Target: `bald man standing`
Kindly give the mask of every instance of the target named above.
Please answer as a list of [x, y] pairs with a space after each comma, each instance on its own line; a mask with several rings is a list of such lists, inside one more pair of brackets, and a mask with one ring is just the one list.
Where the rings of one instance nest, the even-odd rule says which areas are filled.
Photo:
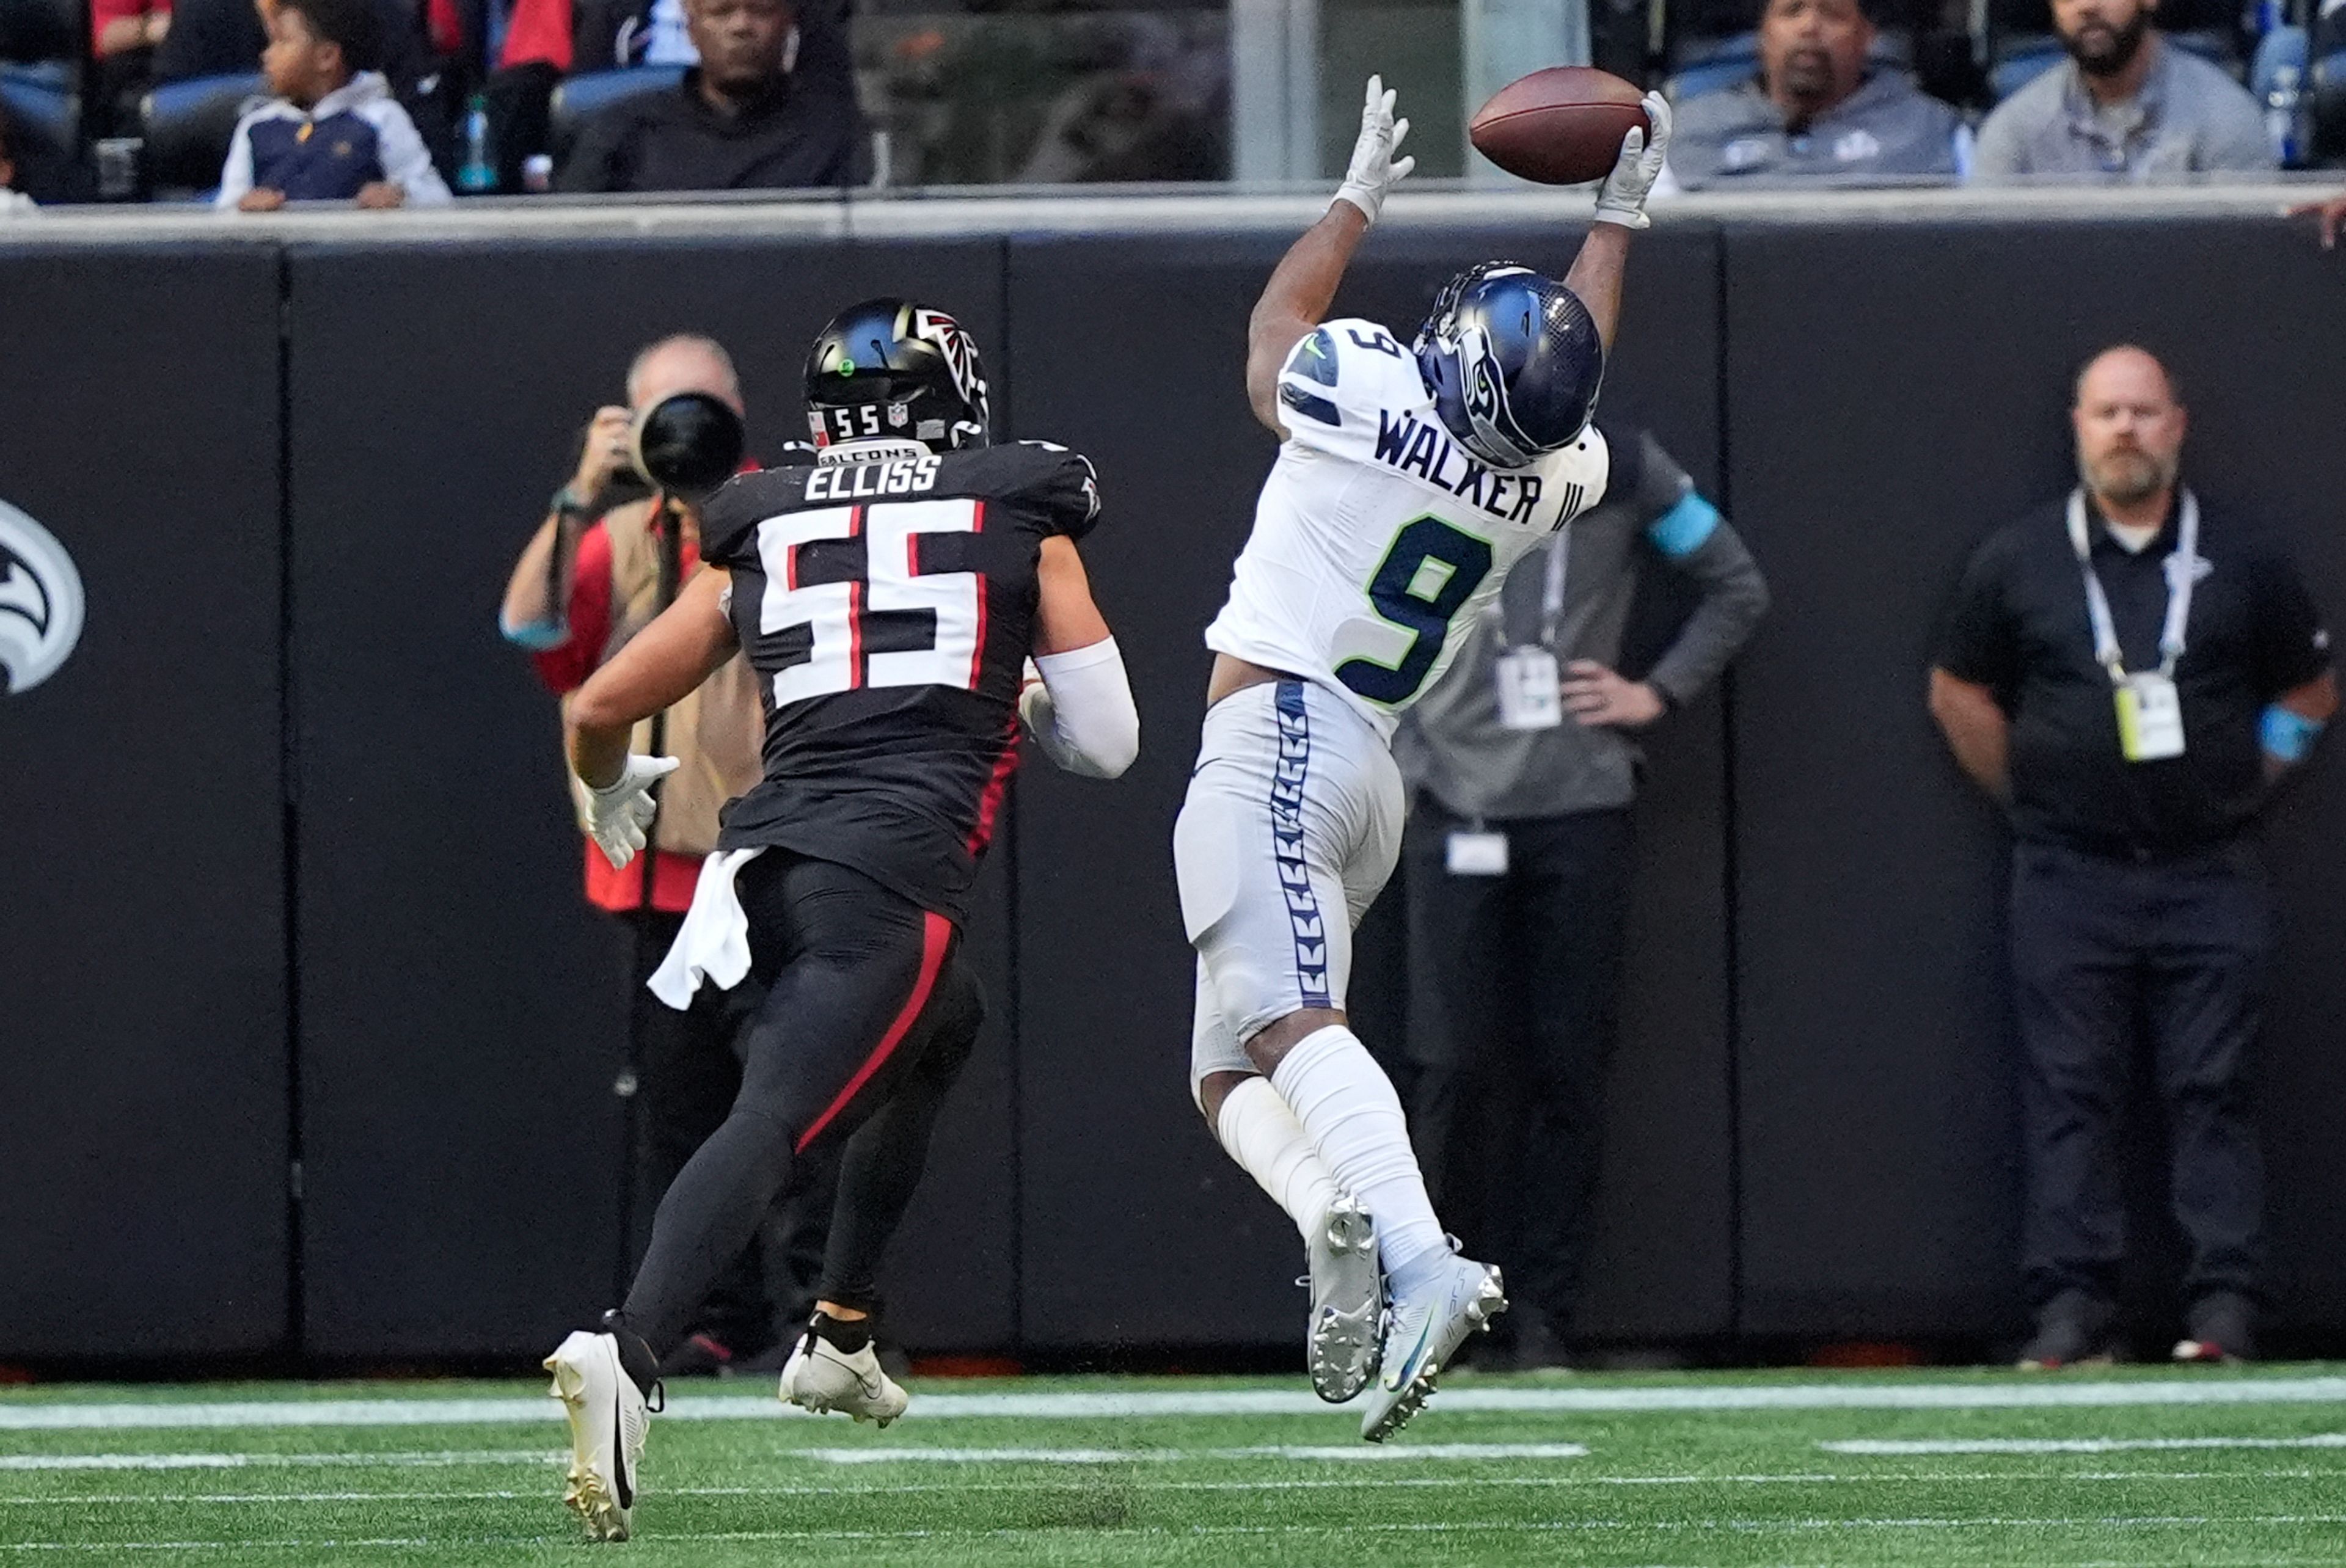
[[2247, 832], [2276, 782], [2302, 763], [2339, 701], [2327, 631], [2286, 555], [2228, 514], [2206, 510], [2178, 477], [2188, 418], [2167, 370], [2144, 350], [2119, 346], [2095, 357], [2079, 377], [2073, 415], [2080, 486], [1987, 539], [1969, 563], [1930, 674], [1930, 708], [1965, 773], [2008, 810], [2015, 840], [2010, 930], [2015, 1003], [2022, 1033], [2026, 1190], [2024, 1266], [2038, 1320], [2020, 1364], [2035, 1369], [2107, 1360], [2114, 1351], [2115, 1290], [2126, 1237], [2116, 1132], [2140, 1044], [2168, 1112], [2173, 1210], [2190, 1244], [2180, 1360], [2238, 1360], [2252, 1357], [2262, 1248], [2261, 1169], [2244, 1075], [2258, 1034], [2273, 935], [2268, 883]]

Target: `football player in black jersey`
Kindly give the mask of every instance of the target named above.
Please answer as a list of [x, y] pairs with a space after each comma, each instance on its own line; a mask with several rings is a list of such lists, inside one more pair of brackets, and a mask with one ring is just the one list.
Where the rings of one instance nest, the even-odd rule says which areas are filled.
[[568, 1338], [546, 1363], [571, 1421], [575, 1450], [566, 1500], [600, 1540], [627, 1536], [658, 1361], [685, 1331], [687, 1316], [818, 1140], [847, 1140], [818, 1310], [782, 1376], [784, 1400], [886, 1423], [907, 1405], [871, 1349], [876, 1268], [918, 1178], [938, 1105], [974, 1043], [983, 1003], [955, 956], [973, 885], [1017, 758], [1021, 716], [1048, 757], [1071, 770], [1114, 778], [1137, 753], [1138, 724], [1120, 657], [1075, 549], [1099, 514], [1096, 476], [1083, 456], [1042, 443], [990, 444], [987, 393], [975, 345], [948, 315], [886, 299], [845, 311], [816, 340], [806, 373], [816, 464], [736, 477], [702, 509], [703, 574], [579, 691], [570, 713], [572, 765], [591, 790], [590, 830], [617, 864], [643, 847], [650, 787], [674, 761], [627, 755], [632, 725], [673, 703], [740, 647], [760, 677], [765, 716], [763, 781], [729, 806], [680, 936], [652, 987], [678, 1006], [704, 979], [726, 987], [754, 972], [770, 993], [749, 1039], [740, 1095], [727, 1120], [685, 1166], [660, 1204], [648, 1248], [623, 1306]]

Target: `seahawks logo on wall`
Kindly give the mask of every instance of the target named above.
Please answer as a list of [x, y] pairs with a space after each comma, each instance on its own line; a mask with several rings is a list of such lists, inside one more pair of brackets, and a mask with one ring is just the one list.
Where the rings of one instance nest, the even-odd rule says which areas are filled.
[[962, 398], [976, 412], [980, 424], [991, 422], [986, 383], [979, 371], [979, 360], [974, 342], [955, 320], [944, 312], [916, 308], [912, 309], [912, 330], [909, 336], [933, 345], [944, 359]]
[[9, 694], [26, 693], [52, 676], [74, 651], [83, 627], [85, 603], [80, 575], [62, 545], [29, 515], [5, 502], [0, 502], [0, 671], [5, 671]]

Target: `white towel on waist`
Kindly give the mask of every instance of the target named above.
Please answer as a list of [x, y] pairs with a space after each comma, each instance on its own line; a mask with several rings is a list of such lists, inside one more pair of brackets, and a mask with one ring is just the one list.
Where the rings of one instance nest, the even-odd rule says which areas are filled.
[[763, 846], [712, 853], [704, 860], [691, 903], [670, 951], [648, 982], [648, 987], [664, 1004], [679, 1011], [687, 1010], [704, 978], [722, 989], [731, 989], [748, 974], [750, 963], [746, 915], [736, 894], [735, 879], [740, 869], [763, 852]]

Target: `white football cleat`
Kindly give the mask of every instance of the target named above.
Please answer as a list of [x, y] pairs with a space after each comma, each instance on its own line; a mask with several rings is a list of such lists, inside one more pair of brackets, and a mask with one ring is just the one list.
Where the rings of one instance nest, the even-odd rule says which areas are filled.
[[904, 1413], [910, 1402], [907, 1391], [889, 1379], [880, 1364], [872, 1342], [853, 1353], [845, 1352], [810, 1330], [793, 1349], [780, 1374], [779, 1395], [782, 1400], [817, 1413], [846, 1413], [858, 1422], [872, 1421], [883, 1429]]
[[1345, 1403], [1366, 1387], [1376, 1367], [1382, 1344], [1385, 1314], [1374, 1227], [1371, 1214], [1349, 1195], [1339, 1194], [1308, 1247], [1311, 1300], [1308, 1336], [1308, 1369], [1316, 1394], [1328, 1403]]
[[1473, 1333], [1486, 1328], [1491, 1319], [1506, 1308], [1500, 1269], [1453, 1255], [1433, 1280], [1411, 1296], [1394, 1299], [1387, 1329], [1381, 1375], [1372, 1391], [1362, 1425], [1362, 1438], [1369, 1441], [1382, 1441], [1400, 1430], [1421, 1408], [1434, 1390], [1437, 1375]]
[[574, 1446], [563, 1502], [582, 1518], [591, 1540], [615, 1542], [628, 1539], [638, 1475], [648, 1432], [650, 1410], [645, 1396], [622, 1367], [617, 1339], [612, 1334], [575, 1330], [542, 1365], [554, 1375], [550, 1393], [564, 1403]]

